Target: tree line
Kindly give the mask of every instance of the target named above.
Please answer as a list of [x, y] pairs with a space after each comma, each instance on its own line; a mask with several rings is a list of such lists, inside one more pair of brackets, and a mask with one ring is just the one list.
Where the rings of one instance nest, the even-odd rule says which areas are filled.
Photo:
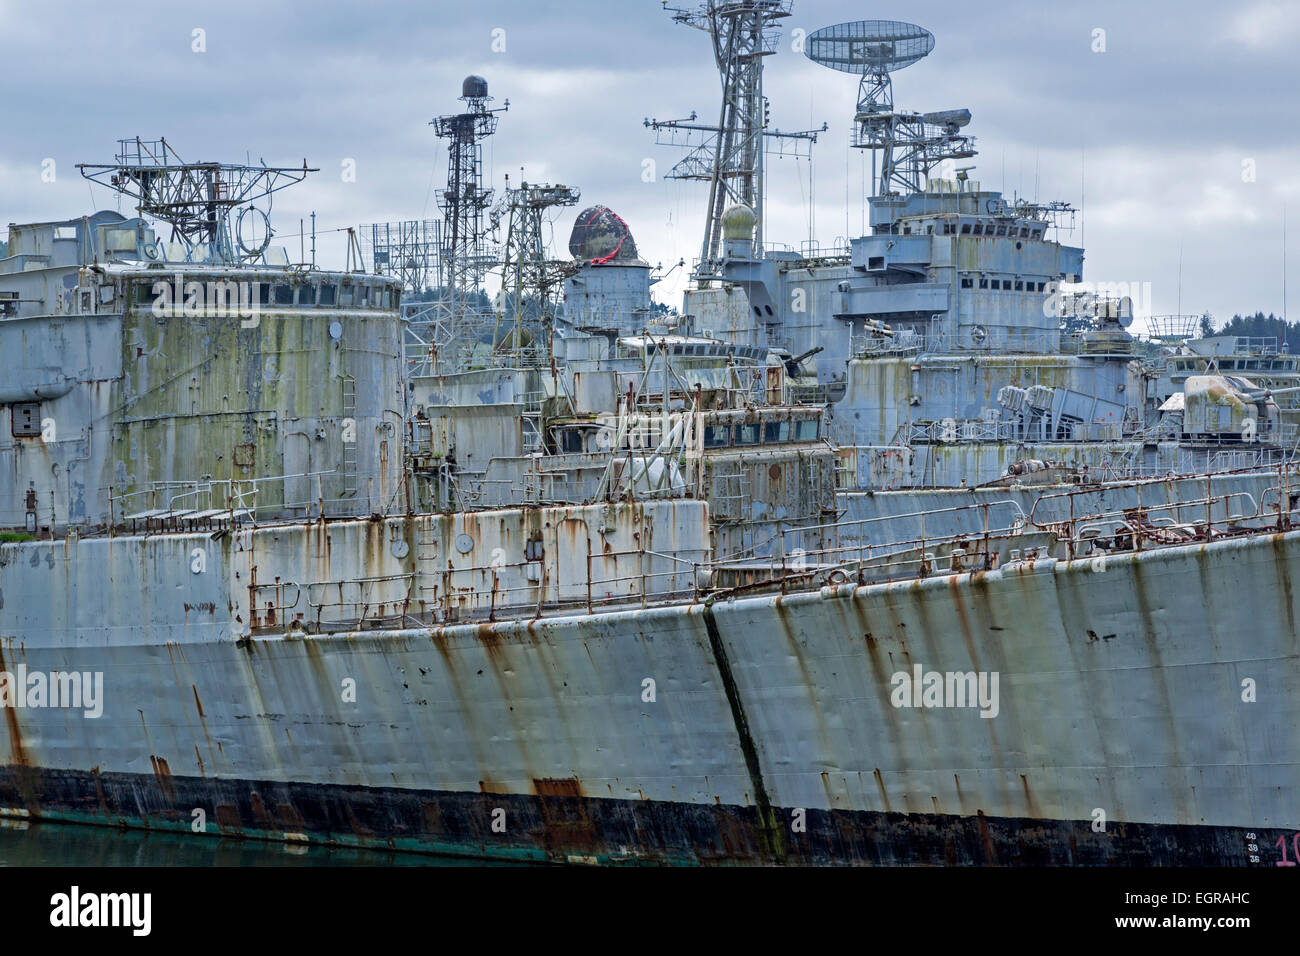
[[1265, 337], [1276, 338], [1280, 350], [1284, 341], [1291, 352], [1300, 352], [1300, 320], [1288, 321], [1270, 312], [1266, 314], [1260, 311], [1250, 315], [1234, 314], [1231, 319], [1219, 326], [1208, 313], [1202, 316], [1200, 331], [1202, 335], [1233, 335], [1249, 337]]

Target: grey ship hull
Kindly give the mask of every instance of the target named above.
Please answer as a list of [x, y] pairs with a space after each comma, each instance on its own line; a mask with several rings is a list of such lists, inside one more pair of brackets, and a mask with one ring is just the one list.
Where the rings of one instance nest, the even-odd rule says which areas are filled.
[[[1300, 783], [1297, 602], [1292, 582], [1300, 573], [1300, 532], [1284, 532], [1113, 556], [1106, 563], [1038, 561], [924, 580], [559, 617], [436, 628], [234, 639], [210, 631], [190, 641], [156, 641], [147, 625], [100, 641], [89, 627], [51, 637], [4, 634], [4, 669], [101, 671], [113, 694], [98, 720], [68, 710], [5, 708], [6, 764], [0, 772], [0, 805], [5, 815], [193, 831], [201, 809], [206, 833], [377, 846], [497, 858], [605, 862], [726, 862], [1247, 864], [1249, 832], [1263, 851], [1300, 824], [1292, 796]], [[998, 671], [1000, 712], [988, 720], [971, 708], [910, 709], [891, 706], [891, 675], [916, 665], [940, 671]], [[6, 601], [36, 600], [35, 546], [19, 544], [4, 581]], [[356, 704], [340, 702], [339, 686], [349, 676], [360, 690]], [[1246, 677], [1257, 684], [1256, 702], [1241, 700]], [[643, 700], [644, 679], [655, 680], [655, 701]], [[1105, 811], [1105, 832], [1094, 830], [1097, 809]]]

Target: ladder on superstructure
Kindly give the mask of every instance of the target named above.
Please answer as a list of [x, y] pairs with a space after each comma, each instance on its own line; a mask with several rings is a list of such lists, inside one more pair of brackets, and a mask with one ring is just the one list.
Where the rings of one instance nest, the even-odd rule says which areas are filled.
[[344, 441], [342, 453], [342, 475], [343, 487], [342, 496], [346, 498], [355, 498], [358, 490], [356, 427], [355, 417], [356, 409], [356, 379], [350, 375], [342, 378], [342, 406], [345, 430], [351, 422], [352, 441]]

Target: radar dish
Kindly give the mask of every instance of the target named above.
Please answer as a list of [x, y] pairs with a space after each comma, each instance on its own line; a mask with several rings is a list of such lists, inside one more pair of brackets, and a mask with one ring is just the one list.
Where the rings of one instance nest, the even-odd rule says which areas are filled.
[[866, 20], [841, 23], [820, 29], [807, 37], [806, 57], [829, 68], [852, 74], [877, 75], [891, 73], [917, 62], [932, 51], [935, 40], [930, 32], [916, 25], [898, 21]]

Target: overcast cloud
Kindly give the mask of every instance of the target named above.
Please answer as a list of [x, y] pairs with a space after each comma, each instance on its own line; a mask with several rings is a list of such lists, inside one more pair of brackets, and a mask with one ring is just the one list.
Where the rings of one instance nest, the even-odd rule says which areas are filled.
[[[118, 204], [114, 195], [79, 178], [76, 162], [111, 162], [117, 138], [166, 136], [186, 159], [311, 164], [322, 171], [276, 198], [274, 217], [283, 243], [296, 246], [299, 217], [317, 211], [322, 264], [342, 265], [343, 243], [330, 229], [375, 221], [438, 216], [433, 187], [445, 179], [445, 148], [427, 124], [435, 114], [457, 112], [461, 78], [471, 72], [487, 77], [497, 105], [511, 104], [485, 154], [485, 173], [499, 189], [506, 174], [579, 186], [584, 204], [607, 203], [631, 224], [643, 257], [666, 265], [698, 255], [707, 185], [662, 178], [681, 152], [655, 145], [643, 117], [717, 116], [718, 81], [706, 35], [673, 23], [657, 0], [573, 0], [567, 4], [505, 0], [288, 4], [231, 0], [220, 3], [24, 3], [0, 0], [4, 122], [0, 129], [0, 222], [59, 219]], [[922, 0], [867, 5], [846, 0], [797, 0], [764, 78], [774, 126], [789, 130], [828, 124], [812, 160], [771, 159], [766, 239], [796, 245], [811, 234], [824, 244], [863, 231], [864, 157], [847, 147], [857, 82], [790, 51], [790, 35], [853, 18], [902, 19], [922, 24], [937, 37], [933, 55], [895, 77], [895, 102], [916, 111], [969, 107], [980, 153], [973, 179], [1030, 198], [1068, 200], [1083, 209], [1070, 241], [1087, 245], [1085, 279], [1150, 282], [1155, 313], [1212, 311], [1221, 321], [1237, 311], [1283, 310], [1283, 207], [1290, 207], [1294, 247], [1300, 244], [1300, 63], [1300, 1], [1055, 3]], [[670, 304], [680, 304], [680, 270], [655, 293]], [[556, 250], [562, 250], [575, 209], [555, 222]], [[42, 183], [42, 161], [55, 160], [56, 180]], [[657, 181], [641, 181], [646, 158], [657, 163]], [[205, 30], [206, 53], [192, 52], [195, 29]], [[346, 160], [356, 161], [355, 183], [340, 176]], [[1105, 52], [1094, 52], [1094, 30], [1105, 30]], [[505, 52], [491, 50], [496, 29], [504, 30]], [[1254, 182], [1242, 177], [1247, 160], [1253, 161]]]

